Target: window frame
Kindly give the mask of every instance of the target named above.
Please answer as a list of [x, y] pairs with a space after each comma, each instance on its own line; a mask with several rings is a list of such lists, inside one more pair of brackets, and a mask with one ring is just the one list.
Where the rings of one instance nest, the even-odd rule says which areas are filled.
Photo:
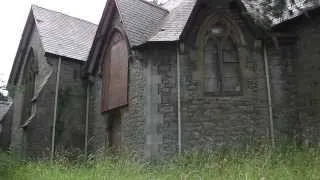
[[[21, 115], [21, 121], [20, 123], [23, 128], [27, 127], [30, 122], [35, 118], [36, 114], [36, 101], [35, 97], [36, 89], [36, 84], [38, 73], [38, 64], [36, 56], [36, 55], [31, 47], [27, 53], [27, 57], [24, 69], [23, 74], [22, 84], [24, 89], [23, 96], [23, 109]], [[28, 91], [31, 94], [27, 94]], [[24, 104], [27, 102], [29, 104]], [[28, 89], [31, 88], [33, 89]], [[29, 95], [31, 96], [26, 96]]]
[[[217, 89], [219, 90], [210, 92], [205, 89], [204, 92], [205, 95], [218, 96], [240, 96], [241, 94], [242, 87], [241, 83], [241, 79], [239, 78], [240, 87], [240, 91], [230, 91], [224, 90], [225, 81], [223, 75], [224, 77], [224, 64], [237, 64], [239, 71], [240, 71], [240, 63], [239, 54], [237, 48], [237, 47], [231, 37], [228, 35], [220, 39], [220, 40], [213, 35], [207, 37], [205, 45], [204, 52], [202, 53], [206, 53], [206, 48], [208, 44], [208, 40], [211, 39], [212, 41], [216, 41], [216, 43], [209, 45], [216, 46], [212, 48], [216, 48], [217, 52], [217, 58], [215, 59], [211, 59], [212, 61], [216, 61], [217, 67], [214, 71], [218, 80], [219, 87]], [[233, 45], [237, 55], [237, 61], [235, 62], [225, 62], [224, 55], [224, 43], [229, 37]], [[237, 72], [237, 75], [241, 76], [240, 72]], [[205, 66], [203, 67], [207, 68], [209, 67]], [[208, 80], [203, 80], [206, 81]]]
[[[200, 80], [202, 89], [202, 94], [208, 97], [212, 97], [227, 96], [225, 97], [234, 96], [243, 96], [246, 86], [244, 74], [243, 70], [244, 64], [247, 60], [248, 55], [247, 46], [245, 39], [240, 27], [232, 20], [233, 19], [226, 14], [214, 13], [207, 17], [202, 23], [197, 33], [196, 41], [196, 45], [198, 53], [198, 57], [197, 64], [200, 68], [195, 71], [198, 71], [201, 78]], [[229, 31], [227, 32], [228, 36], [225, 36], [231, 39], [235, 48], [238, 58], [238, 70], [240, 90], [238, 91], [227, 91], [223, 90], [223, 83], [218, 87], [219, 91], [213, 92], [207, 91], [205, 85], [206, 74], [205, 70], [206, 66], [205, 61], [205, 52], [207, 40], [211, 38], [214, 40], [215, 36], [212, 35], [208, 36], [208, 31], [210, 30], [214, 32], [212, 28], [216, 25], [221, 25], [226, 26]], [[223, 57], [222, 60], [218, 61], [217, 64], [219, 67], [219, 71], [223, 69]], [[223, 79], [223, 72], [217, 74], [217, 78]], [[218, 50], [218, 59], [221, 59], [221, 50]]]

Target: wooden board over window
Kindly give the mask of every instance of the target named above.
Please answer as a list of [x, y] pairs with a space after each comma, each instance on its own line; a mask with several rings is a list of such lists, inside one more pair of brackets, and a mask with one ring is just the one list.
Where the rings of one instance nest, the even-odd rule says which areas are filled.
[[104, 68], [104, 78], [103, 95], [102, 108], [103, 112], [104, 112], [120, 107], [127, 105], [128, 91], [128, 48], [127, 43], [125, 39], [118, 37], [123, 37], [119, 33], [115, 33], [112, 39], [111, 44], [109, 48], [108, 54], [106, 56]]

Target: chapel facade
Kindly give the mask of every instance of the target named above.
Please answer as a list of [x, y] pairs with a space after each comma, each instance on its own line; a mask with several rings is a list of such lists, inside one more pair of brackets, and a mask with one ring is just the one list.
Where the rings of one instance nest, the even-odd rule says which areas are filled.
[[[11, 147], [25, 151], [27, 154], [57, 151], [56, 146], [79, 148], [87, 154], [107, 151], [124, 152], [135, 152], [141, 157], [156, 159], [163, 157], [170, 157], [181, 152], [216, 150], [227, 148], [239, 149], [263, 145], [275, 146], [285, 143], [316, 145], [320, 142], [318, 113], [319, 98], [317, 77], [320, 69], [317, 46], [320, 42], [316, 28], [320, 25], [319, 8], [310, 9], [310, 19], [300, 14], [274, 26], [268, 31], [261, 29], [247, 12], [243, 4], [237, 1], [187, 0], [171, 1], [161, 7], [142, 0], [108, 0], [101, 19], [98, 26], [44, 9], [34, 8], [22, 39], [10, 78], [9, 84], [20, 84], [25, 90], [16, 92], [13, 99], [13, 118], [11, 128]], [[27, 32], [37, 34], [34, 38], [28, 38]], [[63, 25], [65, 29], [54, 29]]]

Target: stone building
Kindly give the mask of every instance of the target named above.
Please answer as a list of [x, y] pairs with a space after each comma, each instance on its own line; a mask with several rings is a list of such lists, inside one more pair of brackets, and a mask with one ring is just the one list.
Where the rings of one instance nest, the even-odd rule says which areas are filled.
[[[141, 157], [155, 159], [195, 150], [215, 150], [223, 148], [245, 148], [261, 144], [277, 145], [284, 143], [294, 143], [316, 145], [320, 143], [319, 125], [319, 84], [317, 77], [319, 73], [320, 65], [317, 60], [319, 53], [317, 46], [320, 42], [318, 28], [320, 24], [319, 8], [310, 9], [310, 18], [299, 15], [274, 26], [268, 31], [262, 30], [248, 14], [245, 7], [238, 1], [186, 0], [173, 0], [159, 7], [143, 0], [108, 0], [98, 27], [90, 23], [55, 12], [37, 7], [32, 8], [18, 51], [8, 84], [14, 87], [13, 110], [11, 148], [33, 155], [42, 153], [53, 149], [52, 145], [67, 148], [77, 147], [93, 153], [109, 150], [120, 152], [134, 152]], [[56, 135], [56, 140], [52, 143], [53, 131]]]
[[306, 15], [297, 16], [273, 27], [273, 32], [278, 34], [285, 32], [286, 36], [278, 38], [277, 49], [269, 52], [270, 60], [270, 69], [272, 84], [273, 104], [273, 108], [275, 112], [274, 116], [283, 122], [276, 124], [282, 132], [296, 135], [294, 139], [301, 143], [311, 145], [320, 145], [320, 123], [319, 119], [320, 115], [319, 109], [320, 105], [319, 82], [318, 78], [320, 70], [320, 65], [318, 61], [319, 57], [319, 53], [320, 35], [318, 30], [320, 25], [320, 7], [318, 6], [309, 9]]
[[32, 156], [47, 156], [52, 149], [65, 148], [69, 149], [78, 148], [83, 148], [84, 144], [85, 90], [85, 86], [81, 78], [81, 69], [87, 58], [96, 30], [96, 25], [89, 22], [60, 13], [32, 5], [21, 39], [14, 62], [8, 83], [10, 94], [13, 98], [13, 113], [11, 129], [11, 150]]
[[319, 144], [320, 140], [318, 129], [320, 122], [317, 118], [318, 96], [318, 81], [316, 80], [319, 69], [317, 63], [318, 51], [316, 47], [319, 42], [317, 28], [320, 21], [316, 15], [312, 16], [312, 22], [300, 16], [276, 25], [268, 33], [259, 28], [251, 18], [247, 16], [246, 10], [239, 1], [183, 0], [170, 2], [162, 7], [140, 0], [109, 0], [106, 5], [86, 66], [90, 92], [88, 97], [89, 141], [88, 146], [94, 151], [109, 148], [124, 151], [133, 151], [145, 157], [155, 158], [195, 150], [214, 150], [224, 148], [242, 148], [263, 143], [276, 145], [282, 143], [293, 143]]
[[144, 156], [155, 158], [174, 154], [183, 151], [215, 149], [226, 147], [237, 147], [254, 143], [260, 140], [266, 139], [270, 136], [268, 112], [268, 100], [261, 41], [257, 31], [249, 25], [250, 18], [242, 16], [241, 8], [238, 4], [225, 1], [207, 1], [185, 0], [175, 4], [167, 9], [139, 0], [122, 0], [118, 1], [110, 0], [107, 4], [94, 41], [88, 61], [86, 65], [91, 83], [90, 112], [90, 134], [93, 149], [99, 149], [105, 147], [134, 151]]

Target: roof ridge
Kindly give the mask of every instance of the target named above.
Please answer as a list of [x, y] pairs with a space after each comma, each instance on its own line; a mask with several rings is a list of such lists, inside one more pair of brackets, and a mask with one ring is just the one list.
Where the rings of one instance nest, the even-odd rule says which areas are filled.
[[167, 12], [169, 13], [169, 9], [168, 11], [167, 9], [160, 6], [154, 4], [148, 1], [144, 0], [138, 0], [149, 5], [157, 8]]
[[96, 26], [98, 25], [94, 23], [84, 19], [82, 19], [78, 17], [72, 16], [62, 12], [46, 8], [33, 4], [31, 6], [32, 11], [33, 10], [35, 9], [33, 8], [38, 8], [48, 11], [64, 15], [65, 16], [70, 17], [70, 18], [79, 20]]

